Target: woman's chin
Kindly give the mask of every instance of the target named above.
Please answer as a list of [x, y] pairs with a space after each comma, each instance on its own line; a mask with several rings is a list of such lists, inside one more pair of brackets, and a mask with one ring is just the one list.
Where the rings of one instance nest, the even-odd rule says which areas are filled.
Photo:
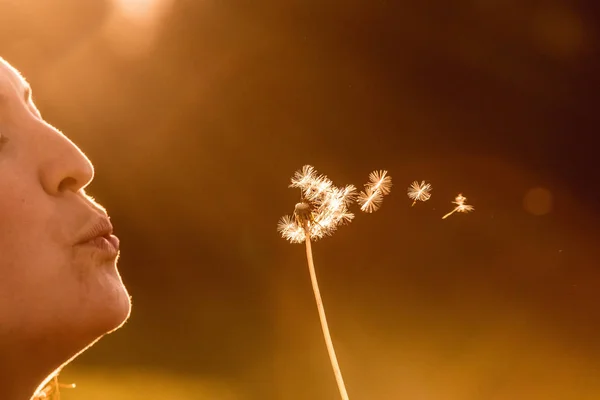
[[120, 327], [126, 322], [130, 315], [131, 309], [131, 300], [126, 288], [117, 276], [110, 287], [103, 287], [103, 293], [98, 295], [96, 299], [91, 300], [90, 304], [93, 308], [87, 317], [91, 319], [90, 323], [96, 327], [100, 335], [111, 332]]
[[128, 320], [131, 310], [131, 299], [115, 267], [101, 271], [80, 287], [80, 300], [73, 307], [70, 320], [73, 331], [83, 335], [88, 340], [93, 340], [122, 326]]

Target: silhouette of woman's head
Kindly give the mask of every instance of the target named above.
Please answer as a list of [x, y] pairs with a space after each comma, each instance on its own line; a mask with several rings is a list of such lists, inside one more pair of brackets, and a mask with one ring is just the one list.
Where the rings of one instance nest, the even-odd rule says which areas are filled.
[[111, 234], [112, 230], [106, 211], [83, 192], [94, 176], [94, 169], [90, 161], [74, 143], [43, 119], [33, 102], [29, 85], [17, 70], [0, 57], [0, 398], [7, 400], [27, 400], [42, 382], [103, 335], [121, 326], [130, 313], [130, 299], [117, 270], [118, 240]]

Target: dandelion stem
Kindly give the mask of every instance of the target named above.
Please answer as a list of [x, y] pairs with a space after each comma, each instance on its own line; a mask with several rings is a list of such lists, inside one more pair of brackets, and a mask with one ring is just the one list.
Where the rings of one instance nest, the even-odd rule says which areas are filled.
[[443, 216], [442, 219], [444, 219], [448, 217], [458, 210], [458, 208], [453, 209], [451, 212], [450, 212]]
[[306, 233], [306, 237], [305, 241], [306, 245], [306, 252], [311, 281], [319, 315], [323, 333], [332, 366], [340, 394], [343, 400], [347, 400], [349, 399], [338, 362], [330, 334], [324, 308], [319, 288], [314, 265], [312, 253], [311, 242], [308, 227], [308, 222], [304, 221], [304, 229]]

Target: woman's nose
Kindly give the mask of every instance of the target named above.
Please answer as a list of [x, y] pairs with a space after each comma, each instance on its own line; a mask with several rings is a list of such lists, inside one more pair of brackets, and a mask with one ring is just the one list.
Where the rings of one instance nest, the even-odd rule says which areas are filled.
[[42, 146], [40, 156], [43, 160], [40, 164], [40, 178], [42, 186], [47, 193], [54, 196], [59, 195], [67, 191], [76, 192], [85, 187], [91, 182], [94, 176], [94, 169], [92, 164], [85, 154], [69, 139], [60, 132], [47, 124], [47, 128], [51, 130], [48, 134], [44, 134], [42, 139], [45, 143]]

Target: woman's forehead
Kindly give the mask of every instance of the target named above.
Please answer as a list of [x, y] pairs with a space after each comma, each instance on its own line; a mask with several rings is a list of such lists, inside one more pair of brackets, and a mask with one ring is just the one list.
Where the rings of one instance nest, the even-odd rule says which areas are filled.
[[17, 69], [12, 66], [1, 57], [0, 58], [0, 91], [5, 91], [9, 88], [17, 89], [22, 92], [28, 85], [25, 79]]

